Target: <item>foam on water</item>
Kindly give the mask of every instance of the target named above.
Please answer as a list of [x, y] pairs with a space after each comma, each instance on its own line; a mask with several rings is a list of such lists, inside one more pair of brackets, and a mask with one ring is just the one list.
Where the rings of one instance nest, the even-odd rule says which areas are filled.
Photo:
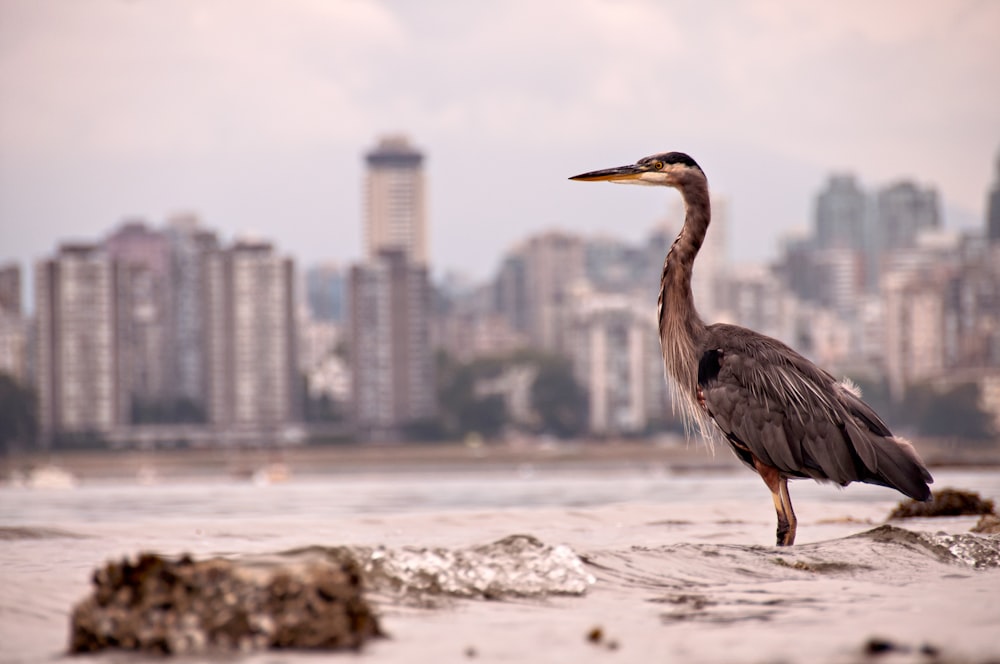
[[[419, 547], [313, 547], [313, 551], [341, 560], [346, 556], [358, 564], [364, 573], [366, 589], [406, 603], [435, 604], [439, 599], [449, 597], [499, 599], [513, 597], [542, 597], [550, 595], [583, 595], [596, 580], [585, 568], [583, 560], [569, 547], [562, 545], [548, 545], [529, 535], [512, 535], [491, 543], [467, 548]], [[288, 553], [299, 554], [301, 550]]]
[[994, 568], [1000, 567], [1000, 535], [980, 535], [968, 533], [953, 534], [913, 531], [889, 525], [885, 525], [853, 536], [853, 538], [867, 539], [892, 546], [907, 548], [917, 554], [923, 553], [945, 563], [956, 563], [979, 569]]
[[945, 547], [957, 561], [976, 568], [1000, 568], [1000, 536], [994, 535], [983, 536], [968, 534], [959, 534], [955, 535], [941, 534], [930, 535], [923, 534], [936, 545]]

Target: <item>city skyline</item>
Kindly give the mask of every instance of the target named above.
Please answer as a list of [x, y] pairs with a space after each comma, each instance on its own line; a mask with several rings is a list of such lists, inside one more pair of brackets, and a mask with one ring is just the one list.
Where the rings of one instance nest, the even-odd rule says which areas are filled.
[[172, 3], [5, 3], [0, 10], [0, 94], [7, 100], [0, 112], [0, 260], [29, 265], [47, 252], [56, 238], [88, 238], [135, 214], [157, 221], [189, 209], [229, 238], [248, 230], [273, 238], [305, 266], [327, 258], [346, 264], [363, 255], [360, 157], [378, 134], [404, 131], [427, 153], [429, 252], [434, 270], [457, 270], [483, 280], [518, 238], [553, 228], [587, 235], [614, 230], [635, 241], [677, 201], [662, 191], [638, 195], [604, 187], [584, 197], [566, 177], [579, 171], [624, 163], [662, 149], [686, 149], [706, 168], [714, 193], [731, 199], [731, 241], [737, 261], [757, 261], [775, 256], [780, 232], [809, 223], [813, 198], [829, 172], [853, 171], [866, 189], [908, 179], [939, 189], [946, 227], [981, 226], [1000, 135], [1000, 91], [986, 82], [1000, 78], [994, 31], [1000, 12], [994, 3], [842, 3], [804, 7], [765, 2], [735, 3], [713, 12], [696, 5], [597, 2], [403, 5], [398, 3], [257, 5]]
[[[531, 234], [505, 256], [493, 281], [465, 290], [447, 282], [432, 292], [425, 267], [410, 262], [406, 248], [391, 246], [349, 271], [300, 272], [265, 239], [237, 241], [222, 251], [214, 231], [189, 218], [173, 218], [157, 229], [131, 219], [93, 243], [62, 243], [51, 258], [38, 262], [36, 372], [44, 439], [99, 431], [124, 441], [152, 422], [205, 422], [198, 435], [258, 435], [269, 430], [294, 435], [295, 421], [327, 422], [338, 414], [369, 435], [400, 435], [409, 425], [454, 426], [455, 418], [435, 420], [430, 398], [434, 349], [448, 349], [460, 361], [505, 357], [514, 364], [475, 388], [478, 398], [499, 398], [516, 411], [538, 370], [510, 353], [532, 349], [569, 358], [576, 383], [589, 395], [590, 431], [601, 433], [641, 432], [664, 423], [651, 285], [674, 234], [665, 224], [637, 244], [621, 238], [552, 232]], [[812, 234], [787, 245], [779, 263], [756, 271], [714, 260], [703, 263], [698, 309], [711, 319], [747, 325], [785, 341], [832, 372], [886, 388], [894, 403], [928, 380], [940, 390], [971, 382], [981, 391], [981, 404], [1000, 423], [1000, 361], [998, 244], [983, 233], [940, 233], [938, 196], [906, 182], [870, 191], [834, 173], [817, 199]], [[16, 354], [32, 328], [17, 312], [20, 276], [17, 268], [5, 268], [0, 309], [11, 309], [0, 343], [0, 359], [19, 373]], [[703, 246], [706, 259], [725, 250], [725, 212], [715, 242]], [[345, 322], [332, 316], [345, 295], [351, 311]], [[293, 302], [312, 275], [307, 308]], [[194, 435], [190, 429], [158, 429], [156, 435]], [[84, 388], [89, 376], [105, 391]], [[531, 414], [516, 426], [538, 426]], [[405, 197], [413, 212], [420, 198]], [[179, 380], [191, 365], [192, 381]], [[876, 265], [876, 284], [866, 277]], [[859, 238], [882, 238], [869, 246]], [[830, 230], [852, 228], [848, 236]]]

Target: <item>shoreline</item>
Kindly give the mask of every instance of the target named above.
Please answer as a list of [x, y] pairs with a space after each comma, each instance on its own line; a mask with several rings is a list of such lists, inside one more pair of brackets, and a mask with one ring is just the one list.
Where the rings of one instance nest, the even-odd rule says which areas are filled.
[[[0, 483], [40, 468], [55, 466], [82, 480], [137, 478], [154, 471], [157, 480], [211, 476], [249, 478], [262, 469], [278, 469], [289, 475], [488, 471], [552, 471], [649, 469], [676, 473], [697, 472], [729, 472], [742, 469], [742, 465], [729, 450], [718, 446], [714, 451], [699, 441], [676, 436], [652, 440], [591, 440], [500, 443], [469, 445], [457, 443], [380, 443], [292, 446], [269, 448], [201, 448], [138, 450], [62, 450], [21, 452], [0, 457]], [[1000, 468], [1000, 449], [959, 448], [953, 444], [926, 444], [923, 457], [931, 470], [946, 468]]]
[[568, 442], [537, 444], [487, 444], [470, 446], [457, 443], [427, 444], [353, 444], [322, 446], [297, 446], [274, 448], [220, 448], [137, 450], [64, 450], [25, 452], [0, 458], [0, 482], [13, 475], [51, 466], [67, 471], [79, 479], [121, 479], [154, 469], [159, 479], [199, 476], [248, 477], [262, 468], [282, 467], [291, 475], [487, 471], [501, 472], [531, 469], [566, 470], [650, 467], [682, 472], [725, 471], [740, 468], [739, 461], [725, 450], [712, 451], [699, 443], [679, 441], [662, 443], [630, 441]]

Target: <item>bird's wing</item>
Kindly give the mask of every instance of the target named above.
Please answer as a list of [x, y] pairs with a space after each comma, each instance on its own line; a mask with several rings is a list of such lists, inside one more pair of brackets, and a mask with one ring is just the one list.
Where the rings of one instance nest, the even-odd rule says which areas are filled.
[[899, 451], [900, 446], [875, 412], [828, 374], [779, 341], [736, 326], [714, 325], [708, 328], [699, 369], [699, 382], [709, 414], [734, 445], [741, 445], [762, 462], [790, 475], [830, 480], [842, 485], [859, 480], [892, 486], [906, 493], [923, 493], [920, 486], [907, 486], [908, 477], [912, 476], [914, 464], [925, 473], [914, 454]]

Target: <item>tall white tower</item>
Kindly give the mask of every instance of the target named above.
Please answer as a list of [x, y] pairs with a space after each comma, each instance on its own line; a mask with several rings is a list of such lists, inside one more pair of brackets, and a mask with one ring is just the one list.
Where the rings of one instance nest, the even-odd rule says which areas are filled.
[[413, 264], [426, 266], [428, 262], [425, 184], [422, 166], [424, 155], [411, 146], [405, 136], [388, 136], [382, 138], [376, 148], [366, 154], [367, 172], [365, 187], [365, 230], [366, 254], [369, 261], [375, 260], [383, 250], [402, 250], [406, 258]]

